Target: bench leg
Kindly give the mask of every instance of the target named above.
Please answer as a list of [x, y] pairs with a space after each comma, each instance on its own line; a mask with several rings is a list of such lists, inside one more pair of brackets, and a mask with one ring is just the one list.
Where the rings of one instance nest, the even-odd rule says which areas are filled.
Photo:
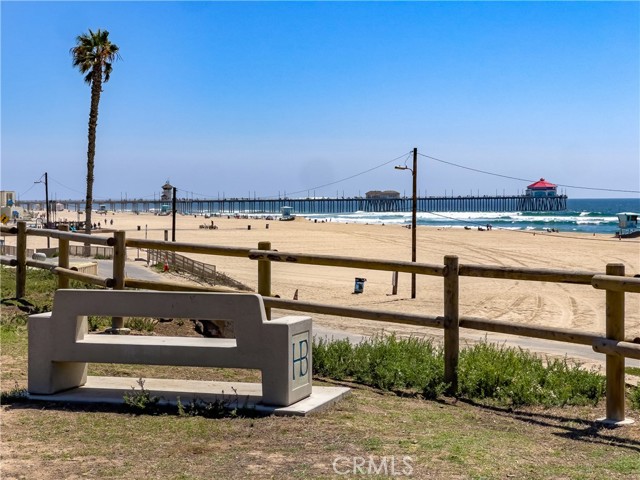
[[30, 315], [28, 323], [28, 332], [29, 336], [28, 347], [28, 392], [34, 394], [50, 394], [84, 385], [87, 379], [87, 363], [75, 362], [54, 362], [54, 335], [55, 322], [51, 318], [51, 313]]
[[271, 321], [265, 331], [269, 331], [274, 335], [268, 335], [269, 354], [265, 357], [269, 359], [262, 369], [262, 382], [263, 396], [262, 400], [264, 404], [280, 406], [288, 406], [311, 395], [312, 387], [312, 338], [311, 319], [298, 320], [293, 322], [288, 321], [281, 323], [277, 320]]

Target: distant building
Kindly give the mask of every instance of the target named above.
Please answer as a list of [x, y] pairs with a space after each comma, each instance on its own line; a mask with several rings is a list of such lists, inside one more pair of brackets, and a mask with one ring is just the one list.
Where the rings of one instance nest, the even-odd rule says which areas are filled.
[[553, 197], [557, 196], [557, 185], [547, 182], [543, 177], [537, 182], [531, 184], [527, 187], [526, 194], [527, 196], [538, 197]]
[[7, 206], [10, 207], [16, 204], [16, 196], [15, 191], [7, 191], [3, 190], [1, 191], [0, 192], [0, 206], [3, 207]]
[[366, 192], [366, 199], [383, 198], [400, 198], [400, 193], [396, 191], [389, 190], [383, 191], [378, 191], [376, 190], [372, 191]]
[[2, 190], [0, 193], [0, 215], [7, 218], [14, 219], [22, 218], [24, 215], [24, 209], [21, 207], [16, 205], [16, 195], [15, 191], [8, 191]]

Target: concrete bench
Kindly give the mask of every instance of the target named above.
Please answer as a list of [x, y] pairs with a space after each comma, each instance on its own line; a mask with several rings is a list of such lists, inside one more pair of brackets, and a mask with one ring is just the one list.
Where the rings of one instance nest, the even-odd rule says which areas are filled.
[[[310, 317], [290, 316], [268, 321], [260, 295], [244, 294], [94, 290], [69, 290], [56, 291], [52, 312], [30, 315], [28, 325], [28, 390], [30, 394], [51, 394], [81, 386], [87, 382], [87, 362], [259, 369], [262, 373], [262, 403], [277, 406], [288, 406], [310, 395], [312, 390], [312, 323]], [[88, 334], [87, 315], [126, 317], [136, 316], [143, 317], [186, 318], [233, 321], [236, 339], [153, 336]]]

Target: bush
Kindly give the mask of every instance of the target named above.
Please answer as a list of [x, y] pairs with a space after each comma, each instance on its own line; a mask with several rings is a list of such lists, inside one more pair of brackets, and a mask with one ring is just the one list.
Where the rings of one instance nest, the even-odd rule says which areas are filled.
[[376, 336], [357, 344], [352, 344], [347, 340], [342, 340], [329, 342], [323, 339], [314, 341], [313, 354], [314, 371], [318, 375], [341, 380], [349, 378], [360, 383], [387, 390], [411, 390], [423, 393], [427, 398], [435, 398], [444, 391], [443, 372], [444, 367], [442, 351], [434, 347], [431, 341], [415, 338], [398, 338], [394, 335], [388, 336]]
[[332, 378], [336, 380], [343, 380], [350, 376], [352, 372], [353, 354], [353, 346], [348, 339], [333, 341], [329, 341], [321, 338], [317, 340], [314, 338], [313, 349], [313, 365], [314, 373], [320, 376]]
[[[490, 400], [498, 403], [518, 406], [525, 405], [556, 406], [594, 404], [603, 396], [605, 388], [605, 378], [596, 372], [583, 370], [578, 363], [570, 363], [565, 359], [550, 359], [545, 363], [541, 357], [518, 348], [511, 348], [483, 342], [460, 351], [458, 396], [471, 399]], [[413, 391], [431, 399], [441, 396], [447, 386], [444, 382], [444, 359], [442, 349], [434, 346], [431, 341], [415, 338], [399, 338], [392, 335], [374, 337], [357, 344], [351, 344], [348, 340], [328, 341], [322, 339], [314, 340], [313, 353], [314, 374], [339, 380], [348, 379], [385, 390], [398, 391]]]
[[129, 317], [125, 319], [125, 327], [136, 331], [149, 332], [153, 332], [157, 324], [158, 324], [158, 320], [153, 318], [139, 317]]
[[548, 359], [546, 366], [542, 358], [520, 348], [509, 348], [483, 342], [460, 351], [458, 395], [474, 399], [491, 399], [516, 406], [525, 405], [534, 405], [555, 406], [596, 404], [603, 395], [605, 388], [605, 378], [593, 371], [586, 371], [576, 363], [570, 363], [565, 359]]
[[111, 327], [111, 317], [99, 316], [87, 316], [88, 324], [88, 330], [91, 332], [102, 330]]
[[630, 395], [630, 401], [633, 408], [639, 411], [640, 411], [640, 383], [638, 386], [632, 387]]

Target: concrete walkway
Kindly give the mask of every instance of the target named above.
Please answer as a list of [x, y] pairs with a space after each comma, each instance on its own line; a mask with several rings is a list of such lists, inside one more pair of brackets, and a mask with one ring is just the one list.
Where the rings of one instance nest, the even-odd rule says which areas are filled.
[[[138, 261], [139, 262], [128, 261], [125, 266], [125, 276], [138, 279], [151, 281], [160, 279], [161, 275], [153, 270], [153, 269], [146, 266], [146, 262]], [[113, 264], [112, 260], [92, 260], [98, 262], [98, 276], [103, 277], [113, 277]]]

